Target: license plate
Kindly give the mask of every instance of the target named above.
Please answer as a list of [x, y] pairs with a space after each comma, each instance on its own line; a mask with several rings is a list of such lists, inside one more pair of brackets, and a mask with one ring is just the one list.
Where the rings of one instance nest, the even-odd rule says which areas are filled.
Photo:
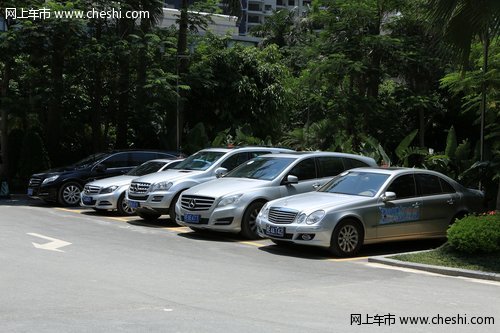
[[128, 206], [131, 208], [136, 208], [140, 207], [140, 203], [136, 201], [130, 200], [128, 200]]
[[27, 193], [28, 196], [32, 196], [33, 194], [33, 189], [32, 188], [28, 188]]
[[283, 238], [285, 234], [285, 228], [276, 226], [267, 225], [266, 228], [265, 233], [270, 236]]
[[191, 223], [199, 223], [200, 221], [200, 215], [190, 214], [185, 214], [184, 217], [184, 222]]
[[91, 204], [92, 202], [92, 197], [84, 196], [82, 198], [82, 202], [85, 204]]

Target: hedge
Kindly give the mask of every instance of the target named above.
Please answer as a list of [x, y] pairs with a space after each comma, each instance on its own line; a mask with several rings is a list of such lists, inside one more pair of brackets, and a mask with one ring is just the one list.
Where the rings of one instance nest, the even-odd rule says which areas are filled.
[[490, 213], [482, 215], [469, 215], [460, 220], [458, 220], [449, 228], [447, 233], [448, 237], [448, 242], [451, 247], [459, 251], [467, 253], [487, 253], [500, 252], [500, 214], [491, 211]]

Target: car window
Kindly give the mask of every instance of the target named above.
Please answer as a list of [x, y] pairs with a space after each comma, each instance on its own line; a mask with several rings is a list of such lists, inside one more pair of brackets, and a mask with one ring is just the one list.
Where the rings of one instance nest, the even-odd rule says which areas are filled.
[[316, 170], [314, 158], [309, 158], [300, 162], [294, 167], [292, 169], [289, 173], [289, 175], [293, 175], [297, 177], [299, 181], [317, 178], [316, 175]]
[[320, 178], [333, 176], [337, 175], [345, 170], [343, 162], [341, 157], [324, 156], [317, 158], [319, 169], [319, 176]]
[[364, 167], [371, 166], [366, 163], [355, 159], [349, 158], [344, 158], [345, 164], [346, 164], [346, 168], [349, 169], [361, 167]]
[[434, 175], [426, 174], [417, 174], [415, 175], [420, 195], [423, 196], [433, 195], [442, 193], [441, 185], [438, 177]]
[[396, 178], [392, 182], [387, 189], [388, 192], [392, 192], [396, 193], [396, 198], [399, 199], [415, 197], [417, 192], [416, 191], [414, 175], [412, 174], [406, 174], [408, 175], [403, 175]]
[[238, 153], [231, 156], [225, 161], [221, 164], [221, 167], [225, 167], [228, 171], [232, 170], [236, 167], [248, 160], [248, 153], [246, 152], [240, 152], [242, 153]]
[[99, 153], [92, 155], [75, 163], [72, 165], [71, 166], [77, 169], [80, 169], [88, 167], [97, 161], [107, 156], [107, 154], [105, 153]]
[[171, 169], [182, 170], [201, 170], [199, 171], [207, 170], [211, 166], [224, 155], [227, 153], [219, 151], [200, 151], [190, 156], [180, 163]]
[[454, 187], [445, 180], [444, 179], [439, 177], [440, 182], [443, 193], [455, 193], [456, 191]]
[[385, 182], [388, 179], [389, 175], [376, 173], [352, 171], [345, 172], [334, 178], [319, 189], [318, 192], [324, 192], [340, 194], [356, 195], [360, 196], [373, 197], [378, 192], [380, 188]]
[[266, 180], [273, 180], [283, 172], [294, 160], [293, 158], [269, 157], [257, 157], [239, 166], [232, 171], [226, 174], [225, 178], [231, 177], [242, 178], [248, 178]]
[[252, 151], [248, 153], [249, 155], [249, 159], [251, 159], [255, 157], [261, 156], [261, 155], [273, 153], [270, 151]]
[[127, 173], [128, 175], [133, 176], [141, 176], [156, 172], [162, 168], [166, 163], [164, 162], [154, 161], [150, 161], [136, 167]]
[[106, 166], [106, 168], [121, 168], [129, 166], [128, 161], [128, 153], [116, 153], [111, 156], [100, 163]]
[[133, 152], [128, 154], [130, 154], [130, 166], [136, 166], [141, 164], [147, 161], [157, 158], [157, 154], [152, 152]]

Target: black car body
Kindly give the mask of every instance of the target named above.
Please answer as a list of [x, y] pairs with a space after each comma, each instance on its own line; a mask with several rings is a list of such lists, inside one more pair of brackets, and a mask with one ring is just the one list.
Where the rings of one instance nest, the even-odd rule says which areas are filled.
[[76, 163], [69, 166], [51, 170], [41, 173], [33, 174], [30, 178], [27, 191], [29, 196], [39, 198], [49, 202], [57, 202], [65, 206], [73, 206], [78, 204], [80, 199], [80, 193], [85, 183], [93, 180], [125, 174], [133, 168], [149, 160], [156, 159], [176, 159], [180, 157], [172, 153], [156, 151], [131, 150], [129, 151], [116, 151], [94, 154]]

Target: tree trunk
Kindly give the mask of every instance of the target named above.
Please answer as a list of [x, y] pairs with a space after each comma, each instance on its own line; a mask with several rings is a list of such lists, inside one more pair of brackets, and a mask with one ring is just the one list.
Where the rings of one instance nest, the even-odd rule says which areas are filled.
[[[0, 138], [1, 162], [0, 179], [7, 179], [9, 172], [8, 143], [8, 112], [6, 107], [3, 102], [0, 104], [1, 110], [0, 115], [1, 119], [0, 130], [1, 134]], [[10, 64], [8, 61], [5, 66], [3, 79], [1, 83], [1, 95], [2, 101], [5, 101], [8, 93], [8, 89], [10, 77]]]
[[182, 0], [181, 7], [181, 13], [179, 23], [179, 28], [177, 48], [177, 94], [176, 127], [176, 149], [181, 152], [182, 148], [182, 130], [184, 126], [184, 102], [185, 94], [184, 90], [179, 90], [179, 85], [182, 84], [182, 79], [187, 71], [188, 70], [189, 62], [187, 50], [188, 17], [188, 0]]
[[[92, 112], [90, 112], [92, 135], [92, 144], [93, 152], [97, 152], [102, 151], [103, 147], [102, 128], [101, 129], [102, 117], [102, 61], [98, 56], [95, 60], [94, 67], [92, 90], [91, 96], [92, 100]], [[101, 36], [102, 22], [98, 21], [96, 24], [96, 32], [95, 37], [98, 43], [100, 43]]]
[[51, 71], [51, 79], [52, 91], [48, 109], [46, 133], [48, 151], [51, 162], [57, 164], [62, 161], [61, 158], [59, 145], [60, 141], [62, 110], [62, 106], [64, 90], [63, 77], [64, 60], [65, 38], [60, 32], [54, 32], [53, 37]]

